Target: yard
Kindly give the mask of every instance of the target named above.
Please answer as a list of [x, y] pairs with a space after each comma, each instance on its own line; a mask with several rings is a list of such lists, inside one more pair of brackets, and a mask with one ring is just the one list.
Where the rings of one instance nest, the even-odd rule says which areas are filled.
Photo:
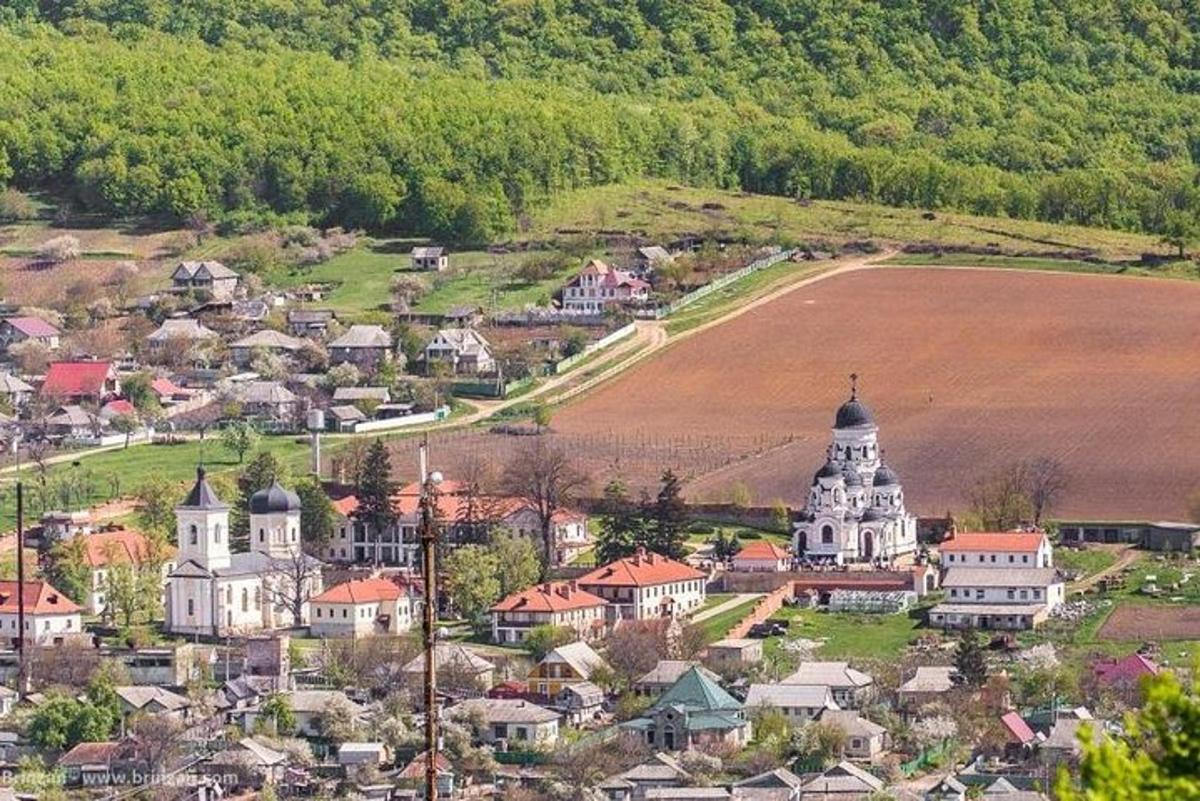
[[1083, 576], [1092, 575], [1108, 568], [1114, 564], [1117, 558], [1116, 550], [1095, 547], [1077, 548], [1057, 547], [1054, 551], [1053, 557], [1055, 566], [1066, 570], [1079, 570]]
[[923, 608], [896, 614], [867, 614], [835, 613], [786, 606], [772, 617], [789, 620], [789, 629], [786, 637], [770, 638], [766, 641], [765, 650], [769, 655], [785, 650], [784, 641], [801, 639], [819, 642], [814, 655], [823, 659], [861, 659], [892, 660], [901, 656], [907, 647], [921, 633], [920, 625], [924, 617]]
[[724, 638], [730, 629], [748, 615], [760, 599], [754, 598], [696, 624], [703, 630], [705, 642], [712, 642]]

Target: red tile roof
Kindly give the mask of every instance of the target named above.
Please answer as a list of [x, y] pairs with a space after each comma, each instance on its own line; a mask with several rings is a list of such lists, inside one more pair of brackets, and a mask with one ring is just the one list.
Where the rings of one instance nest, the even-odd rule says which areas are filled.
[[50, 366], [40, 392], [43, 396], [56, 397], [98, 396], [103, 393], [105, 384], [112, 369], [111, 363], [106, 361], [98, 362], [54, 362]]
[[[69, 614], [81, 611], [80, 607], [45, 581], [25, 581], [24, 588], [25, 610], [27, 614]], [[17, 593], [18, 583], [14, 581], [0, 580], [0, 613], [13, 614], [18, 613], [18, 602]]]
[[[142, 533], [132, 529], [123, 528], [107, 531], [102, 531], [87, 535], [82, 535], [86, 549], [85, 560], [93, 569], [115, 563], [123, 563], [140, 564], [148, 560], [150, 553], [149, 539]], [[168, 544], [164, 546], [164, 556], [171, 557], [177, 553], [177, 548]]]
[[746, 545], [735, 555], [734, 559], [759, 560], [777, 560], [789, 558], [788, 552], [784, 549], [767, 540], [753, 541]]
[[1160, 668], [1157, 664], [1140, 654], [1135, 653], [1118, 660], [1103, 660], [1093, 664], [1093, 671], [1097, 679], [1107, 684], [1117, 684], [1129, 682], [1135, 682], [1143, 676], [1150, 675], [1156, 675], [1160, 672]]
[[100, 764], [107, 764], [115, 758], [121, 747], [122, 743], [114, 741], [106, 742], [83, 742], [78, 744], [61, 756], [56, 764], [60, 766], [80, 766]]
[[171, 396], [183, 392], [182, 388], [177, 385], [168, 378], [164, 377], [158, 377], [151, 382], [150, 387], [158, 396]]
[[[427, 752], [422, 752], [413, 758], [411, 762], [398, 774], [398, 778], [408, 780], [425, 778]], [[447, 757], [439, 751], [436, 756], [436, 767], [438, 773], [447, 773], [452, 771], [452, 765]]]
[[588, 573], [578, 579], [578, 584], [583, 587], [591, 585], [616, 586], [649, 586], [689, 580], [704, 579], [706, 574], [685, 564], [640, 548], [637, 554], [613, 562]]
[[974, 533], [958, 533], [952, 539], [942, 542], [939, 547], [944, 552], [1006, 551], [1025, 552], [1037, 552], [1045, 538], [1045, 534], [1040, 532], [1003, 532], [989, 533], [978, 532]]
[[605, 600], [579, 588], [576, 582], [551, 582], [534, 586], [508, 596], [493, 606], [491, 610], [497, 612], [515, 611], [528, 612], [558, 612], [607, 605]]
[[1008, 734], [1011, 741], [1019, 743], [1023, 745], [1030, 743], [1035, 739], [1035, 734], [1023, 718], [1017, 712], [1013, 711], [1007, 713], [1001, 717], [1000, 722]]
[[125, 399], [116, 399], [107, 403], [102, 407], [101, 412], [110, 414], [115, 416], [136, 414], [136, 409], [131, 402]]
[[337, 585], [312, 598], [310, 602], [321, 603], [358, 604], [398, 600], [406, 591], [396, 583], [383, 578], [353, 580]]
[[349, 495], [332, 501], [332, 506], [336, 512], [344, 517], [348, 516], [357, 511], [359, 504], [357, 496]]
[[24, 316], [8, 318], [8, 324], [28, 337], [37, 338], [47, 338], [59, 335], [60, 331], [52, 324], [38, 317]]

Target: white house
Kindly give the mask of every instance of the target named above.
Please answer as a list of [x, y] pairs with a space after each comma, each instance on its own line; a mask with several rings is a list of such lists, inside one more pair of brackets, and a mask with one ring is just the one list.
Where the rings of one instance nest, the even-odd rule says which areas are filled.
[[[594, 544], [588, 530], [588, 517], [583, 512], [567, 509], [556, 509], [551, 518], [555, 544], [552, 563], [559, 565], [570, 563]], [[500, 524], [520, 533], [532, 537], [541, 542], [541, 519], [537, 512], [526, 505], [509, 500], [505, 505], [513, 509], [503, 514], [500, 520]]]
[[177, 549], [169, 544], [163, 545], [161, 553], [153, 553], [152, 545], [145, 535], [135, 530], [122, 528], [83, 535], [85, 562], [90, 571], [89, 592], [84, 601], [84, 608], [89, 615], [101, 615], [107, 607], [106, 595], [109, 571], [116, 564], [129, 564], [136, 570], [151, 561], [161, 561], [162, 580], [165, 588], [167, 578], [174, 569]]
[[946, 628], [1026, 629], [1035, 627], [1045, 620], [1064, 601], [1064, 585], [1053, 567], [996, 569], [989, 567], [951, 567], [941, 581], [946, 600], [929, 611], [929, 624]]
[[584, 267], [581, 272], [569, 281], [563, 289], [562, 304], [565, 310], [588, 313], [599, 313], [610, 307], [623, 305], [646, 300], [649, 295], [650, 284], [626, 271], [618, 270], [599, 260], [593, 258]]
[[[23, 589], [25, 613], [24, 639], [26, 643], [41, 645], [60, 644], [68, 635], [79, 635], [82, 631], [81, 608], [59, 591], [45, 581], [25, 581]], [[0, 581], [0, 637], [12, 647], [16, 647], [18, 640], [22, 639], [18, 634], [19, 603], [17, 581]]]
[[517, 643], [523, 641], [531, 628], [542, 625], [572, 628], [581, 639], [592, 639], [603, 629], [608, 602], [602, 598], [581, 589], [576, 581], [543, 583], [512, 594], [497, 602], [491, 609], [493, 641], [499, 643]]
[[422, 358], [428, 369], [437, 364], [445, 364], [453, 374], [467, 374], [474, 375], [491, 373], [495, 370], [496, 364], [491, 351], [491, 344], [477, 331], [470, 328], [445, 328], [439, 330], [435, 336], [424, 348]]
[[448, 268], [448, 254], [445, 248], [436, 246], [426, 246], [422, 247], [414, 247], [410, 255], [412, 269], [423, 271], [442, 271]]
[[487, 722], [480, 739], [487, 743], [493, 743], [502, 740], [512, 744], [552, 746], [557, 742], [559, 731], [559, 713], [520, 699], [470, 699], [448, 708], [444, 713], [451, 718], [472, 717], [478, 713]]
[[309, 624], [309, 599], [321, 592], [321, 563], [301, 551], [300, 498], [276, 484], [251, 496], [249, 514], [250, 552], [231, 554], [229, 539], [229, 506], [221, 502], [207, 482], [203, 468], [198, 468], [196, 483], [186, 499], [176, 510], [178, 551], [176, 568], [168, 577], [166, 628], [170, 633], [220, 636], [293, 626], [292, 601], [302, 600], [300, 626]]
[[220, 262], [214, 261], [184, 261], [177, 266], [171, 277], [173, 290], [179, 292], [194, 290], [207, 292], [215, 299], [231, 299], [237, 287], [240, 275]]
[[706, 596], [706, 575], [691, 566], [640, 548], [633, 556], [620, 559], [583, 575], [577, 581], [580, 588], [609, 602], [609, 618], [641, 619], [682, 616], [703, 604]]
[[349, 581], [335, 586], [312, 598], [310, 602], [310, 631], [313, 636], [358, 638], [380, 634], [399, 634], [409, 630], [414, 622], [410, 598], [405, 588], [387, 578], [368, 578]]
[[793, 532], [793, 551], [798, 556], [827, 560], [840, 564], [856, 561], [889, 561], [917, 550], [916, 517], [906, 511], [902, 486], [896, 472], [882, 462], [878, 439], [878, 427], [871, 411], [857, 399], [856, 386], [852, 386], [851, 397], [836, 411], [832, 442], [828, 449], [826, 462], [814, 475], [806, 506], [799, 515]]
[[874, 695], [874, 679], [869, 675], [850, 667], [846, 662], [824, 662], [810, 661], [801, 663], [797, 671], [782, 680], [783, 684], [822, 686], [829, 688], [834, 701], [839, 708], [846, 709], [860, 708]]
[[767, 540], [759, 540], [748, 543], [732, 558], [732, 570], [739, 572], [783, 572], [789, 570], [791, 566], [791, 558], [789, 553], [784, 549]]
[[1048, 537], [1040, 531], [1032, 532], [1015, 531], [992, 533], [958, 533], [938, 546], [944, 569], [959, 566], [985, 568], [1047, 568], [1053, 566], [1053, 550]]
[[823, 685], [772, 684], [750, 684], [746, 700], [746, 708], [769, 707], [777, 709], [794, 725], [804, 723], [814, 719], [827, 709], [838, 709], [829, 686]]

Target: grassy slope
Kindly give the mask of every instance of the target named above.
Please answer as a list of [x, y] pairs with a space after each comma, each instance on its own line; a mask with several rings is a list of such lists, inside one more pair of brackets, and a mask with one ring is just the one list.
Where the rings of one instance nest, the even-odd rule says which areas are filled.
[[758, 602], [759, 598], [754, 598], [700, 622], [699, 626], [704, 633], [705, 642], [712, 642], [723, 638], [730, 629], [748, 615]]

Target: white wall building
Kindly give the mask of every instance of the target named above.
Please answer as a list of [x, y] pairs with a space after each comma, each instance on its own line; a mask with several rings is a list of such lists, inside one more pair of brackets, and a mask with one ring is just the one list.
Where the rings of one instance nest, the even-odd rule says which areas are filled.
[[311, 634], [315, 636], [360, 638], [382, 634], [399, 634], [409, 630], [414, 622], [410, 596], [405, 589], [396, 583], [385, 578], [369, 578], [349, 581], [332, 587], [311, 599]]
[[609, 618], [641, 619], [682, 616], [702, 605], [706, 596], [706, 575], [688, 565], [640, 548], [635, 555], [615, 561], [590, 572], [577, 579], [578, 587], [609, 602]]
[[[176, 508], [178, 552], [176, 569], [168, 577], [166, 627], [171, 633], [222, 636], [293, 626], [290, 602], [296, 597], [310, 598], [321, 591], [321, 563], [301, 552], [299, 497], [276, 484], [251, 496], [249, 522], [251, 552], [231, 554], [229, 542], [229, 506], [221, 502], [206, 480], [203, 468], [198, 468], [196, 484], [184, 502]], [[309, 612], [307, 601], [303, 606], [300, 625], [308, 624]]]
[[814, 476], [807, 503], [794, 527], [793, 551], [798, 556], [831, 560], [839, 564], [857, 561], [887, 561], [917, 550], [916, 517], [906, 511], [903, 491], [898, 475], [882, 461], [877, 439], [878, 427], [870, 410], [858, 400], [855, 386], [849, 400], [838, 408], [826, 462]]
[[942, 542], [939, 548], [943, 568], [961, 567], [998, 568], [1044, 568], [1053, 566], [1053, 550], [1048, 537], [1042, 532], [1013, 531], [990, 533], [957, 533], [952, 539]]
[[1015, 629], [1031, 629], [1043, 621], [1064, 601], [1064, 585], [1053, 567], [1032, 568], [952, 567], [941, 581], [946, 600], [929, 611], [929, 624], [948, 628]]
[[[60, 643], [69, 635], [77, 635], [82, 632], [81, 611], [80, 607], [48, 583], [43, 581], [26, 581], [23, 588], [25, 611], [25, 642], [40, 645], [52, 645]], [[0, 581], [0, 638], [14, 648], [18, 641], [18, 620], [19, 614], [18, 585], [17, 581]]]

